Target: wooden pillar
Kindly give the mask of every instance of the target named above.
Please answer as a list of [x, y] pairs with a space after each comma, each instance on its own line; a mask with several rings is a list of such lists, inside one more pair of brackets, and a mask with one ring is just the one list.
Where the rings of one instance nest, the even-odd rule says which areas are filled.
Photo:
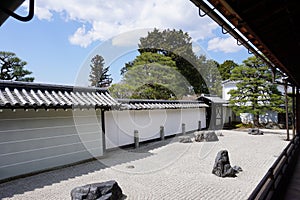
[[106, 150], [106, 138], [105, 131], [106, 133], [105, 128], [105, 112], [102, 108], [100, 114], [101, 114], [101, 118], [102, 134], [102, 140], [103, 154], [105, 154]]
[[198, 121], [198, 130], [199, 132], [202, 128], [201, 127], [201, 121]]
[[164, 126], [160, 126], [160, 139], [163, 140], [165, 139], [164, 128]]
[[288, 117], [288, 102], [287, 87], [287, 82], [288, 81], [284, 80], [284, 84], [285, 98], [285, 102], [286, 118], [286, 127], [287, 141], [291, 140], [290, 139], [289, 134]]
[[220, 115], [221, 115], [220, 118], [221, 118], [220, 121], [221, 125], [220, 123], [220, 127], [218, 127], [218, 129], [222, 129], [224, 124], [223, 118], [224, 120], [223, 115], [224, 115], [223, 110], [224, 106], [223, 108], [223, 104], [220, 104], [220, 108], [219, 106], [221, 112]]
[[185, 123], [182, 123], [182, 134], [185, 135], [186, 133], [186, 127]]
[[211, 130], [215, 130], [216, 124], [216, 105], [213, 103], [211, 103], [211, 115], [210, 124]]
[[298, 135], [300, 132], [300, 97], [299, 90], [300, 88], [297, 87], [296, 94], [296, 134]]
[[292, 131], [293, 135], [293, 139], [295, 136], [295, 132], [296, 130], [295, 125], [296, 127], [295, 122], [296, 113], [295, 100], [295, 86], [293, 86], [292, 89], [292, 125], [293, 129]]
[[134, 146], [135, 148], [139, 148], [139, 135], [138, 130], [134, 130]]

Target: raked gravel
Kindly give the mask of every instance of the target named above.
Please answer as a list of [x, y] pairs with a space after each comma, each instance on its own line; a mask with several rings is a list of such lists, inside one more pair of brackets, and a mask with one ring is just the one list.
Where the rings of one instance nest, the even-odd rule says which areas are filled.
[[[188, 143], [178, 143], [178, 137], [171, 138], [164, 141], [160, 141], [141, 145], [139, 149], [115, 150], [107, 153], [106, 156], [98, 160], [35, 175], [0, 184], [0, 199], [23, 200], [66, 200], [70, 199], [70, 191], [75, 187], [96, 182], [101, 182], [109, 180], [116, 180], [119, 184], [128, 200], [135, 199], [145, 200], [148, 199], [173, 199], [180, 200], [185, 199], [189, 200], [196, 199], [214, 199], [218, 200], [225, 199], [247, 199], [247, 198], [288, 143], [284, 139], [284, 134], [268, 134], [256, 136], [247, 134], [246, 132], [224, 130], [218, 142]], [[214, 162], [217, 152], [224, 149], [228, 150], [230, 161], [232, 166], [237, 165], [243, 169], [243, 172], [239, 173], [236, 178], [221, 178], [216, 176], [211, 173]]]

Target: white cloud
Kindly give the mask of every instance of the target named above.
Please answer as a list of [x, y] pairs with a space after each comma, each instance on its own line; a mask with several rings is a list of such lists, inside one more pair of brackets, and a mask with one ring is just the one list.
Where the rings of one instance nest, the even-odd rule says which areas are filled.
[[134, 46], [139, 43], [139, 39], [142, 37], [145, 37], [149, 31], [154, 30], [152, 29], [139, 29], [137, 30], [136, 30], [128, 32], [122, 34], [122, 33], [113, 38], [112, 39], [112, 45], [117, 46]]
[[[54, 12], [65, 15], [65, 20], [71, 20], [81, 22], [82, 26], [77, 29], [72, 36], [69, 37], [69, 41], [73, 44], [79, 45], [85, 47], [97, 40], [103, 41], [118, 35], [119, 34], [138, 29], [153, 28], [160, 28], [181, 29], [189, 33], [194, 40], [203, 39], [214, 36], [213, 31], [219, 26], [208, 17], [202, 18], [198, 16], [198, 9], [192, 2], [184, 0], [175, 0], [171, 2], [168, 0], [149, 0], [145, 1], [137, 0], [126, 0], [122, 1], [116, 0], [112, 0], [108, 1], [104, 0], [40, 0], [36, 2], [36, 16], [40, 19], [52, 20]], [[84, 24], [88, 24], [90, 26], [84, 26]]]
[[209, 51], [220, 52], [220, 51], [226, 53], [232, 53], [240, 51], [243, 47], [238, 45], [237, 45], [236, 41], [233, 37], [223, 38], [217, 37], [208, 41], [208, 46], [207, 50]]
[[94, 33], [91, 31], [86, 31], [86, 29], [84, 25], [82, 27], [78, 28], [74, 34], [68, 38], [71, 44], [79, 45], [83, 47], [87, 47], [90, 43], [92, 43], [94, 37]]
[[36, 14], [39, 19], [44, 19], [50, 21], [52, 17], [52, 13], [47, 9], [42, 7], [37, 7], [35, 11]]

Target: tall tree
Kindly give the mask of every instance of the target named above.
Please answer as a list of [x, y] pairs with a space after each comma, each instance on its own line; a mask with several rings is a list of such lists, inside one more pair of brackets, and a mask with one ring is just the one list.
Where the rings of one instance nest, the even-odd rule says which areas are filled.
[[[186, 33], [181, 30], [172, 30], [168, 29], [161, 31], [155, 28], [152, 32], [148, 32], [148, 36], [140, 38], [139, 51], [141, 54], [146, 52], [157, 53], [171, 58], [175, 63], [179, 73], [187, 80], [192, 87], [192, 89], [195, 93], [199, 94], [204, 92], [204, 81], [199, 70], [198, 64], [201, 64], [193, 51], [192, 40], [190, 36]], [[121, 70], [121, 74], [123, 74], [134, 65], [131, 61], [125, 65], [125, 67]]]
[[233, 109], [237, 114], [242, 113], [249, 113], [253, 114], [254, 118], [254, 125], [259, 126], [259, 115], [264, 113], [269, 110], [279, 112], [283, 112], [283, 109], [280, 108], [280, 105], [284, 103], [281, 94], [277, 89], [276, 85], [272, 83], [272, 75], [270, 70], [266, 64], [259, 58], [255, 57], [250, 57], [244, 61], [242, 65], [234, 68], [231, 75], [230, 80], [238, 82], [236, 83], [237, 89], [235, 90], [231, 90], [229, 93], [231, 96], [229, 101]]
[[109, 77], [112, 75], [108, 74], [109, 69], [109, 65], [108, 67], [104, 67], [104, 61], [103, 57], [99, 55], [96, 55], [92, 58], [90, 68], [91, 66], [91, 71], [89, 77], [90, 77], [89, 81], [91, 82], [91, 86], [100, 87], [109, 87], [112, 82], [112, 78]]
[[216, 61], [212, 60], [207, 60], [201, 65], [203, 65], [201, 71], [206, 84], [203, 86], [207, 91], [207, 93], [214, 95], [221, 96], [222, 94], [222, 88], [221, 84], [222, 78], [220, 73], [218, 69], [219, 68], [219, 64]]
[[238, 66], [238, 64], [231, 60], [227, 60], [225, 61], [221, 64], [220, 64], [218, 68], [222, 77], [222, 80], [226, 80], [230, 79], [231, 74], [233, 69]]
[[33, 82], [35, 78], [31, 77], [28, 77], [26, 76], [32, 74], [32, 72], [25, 69], [24, 68], [27, 63], [19, 58], [17, 57], [15, 53], [9, 52], [0, 51], [0, 79], [3, 80], [11, 80], [18, 81]]
[[[122, 82], [123, 86], [131, 86], [131, 88], [118, 87], [114, 86], [113, 90], [118, 89], [118, 94], [133, 94], [128, 98], [144, 98], [163, 99], [161, 98], [172, 99], [181, 98], [185, 94], [189, 92], [189, 85], [185, 78], [178, 72], [175, 61], [173, 61], [171, 57], [162, 54], [149, 52], [144, 52], [135, 58], [136, 59], [130, 63], [132, 63], [131, 67], [127, 70], [123, 76]], [[120, 89], [127, 90], [121, 93]]]

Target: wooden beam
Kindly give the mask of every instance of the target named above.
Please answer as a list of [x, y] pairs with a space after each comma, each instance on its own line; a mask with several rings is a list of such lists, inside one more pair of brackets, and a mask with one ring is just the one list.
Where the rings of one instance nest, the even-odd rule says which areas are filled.
[[296, 132], [295, 127], [296, 126], [295, 123], [296, 112], [295, 101], [295, 89], [296, 89], [294, 85], [292, 88], [292, 123], [293, 131], [292, 129], [293, 137], [294, 139], [295, 137], [295, 130]]
[[287, 139], [285, 140], [289, 141], [290, 140], [289, 133], [289, 127], [288, 120], [289, 122], [288, 115], [288, 111], [289, 113], [288, 108], [288, 102], [287, 87], [287, 80], [285, 79], [284, 81], [285, 85], [284, 83], [285, 98], [285, 102], [286, 118], [286, 125]]
[[299, 92], [300, 88], [298, 87], [297, 87], [296, 102], [296, 134], [299, 134], [300, 132], [300, 96]]

